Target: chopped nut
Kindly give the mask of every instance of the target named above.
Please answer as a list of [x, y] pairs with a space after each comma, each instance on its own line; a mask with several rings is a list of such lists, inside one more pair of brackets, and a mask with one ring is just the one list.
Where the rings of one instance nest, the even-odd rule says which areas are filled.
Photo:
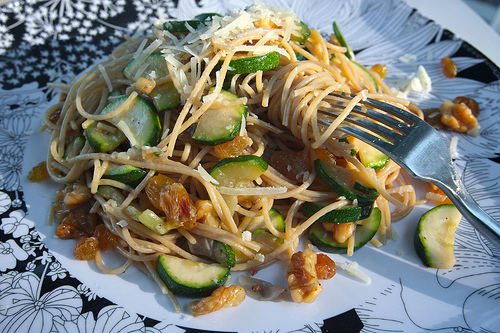
[[441, 114], [441, 122], [450, 129], [457, 132], [464, 133], [475, 136], [478, 135], [480, 127], [476, 117], [474, 115], [472, 110], [464, 103], [456, 104], [448, 100], [447, 100], [440, 106], [439, 110]]
[[346, 223], [335, 223], [332, 232], [333, 237], [337, 242], [342, 243], [343, 243], [349, 239], [355, 231], [356, 229], [356, 223], [354, 222], [350, 222]]
[[220, 227], [220, 220], [211, 201], [209, 200], [199, 200], [195, 202], [196, 216], [196, 221], [214, 227]]
[[155, 80], [150, 79], [142, 77], [141, 77], [136, 81], [135, 86], [135, 87], [143, 93], [146, 94], [150, 94], [156, 86], [156, 84]]
[[74, 183], [68, 185], [64, 190], [64, 194], [63, 203], [70, 209], [76, 208], [89, 201], [92, 197], [90, 190], [85, 184], [79, 183]]
[[312, 303], [321, 292], [323, 289], [318, 279], [316, 269], [317, 257], [315, 253], [307, 247], [303, 252], [297, 252], [292, 255], [290, 265], [287, 270], [287, 279], [291, 297], [297, 303]]
[[471, 98], [463, 96], [457, 96], [453, 101], [453, 103], [458, 104], [462, 103], [466, 105], [471, 111], [473, 115], [477, 117], [479, 115], [480, 111], [479, 107], [478, 102]]
[[211, 313], [219, 310], [225, 308], [231, 307], [235, 307], [241, 304], [245, 298], [246, 294], [243, 288], [237, 285], [233, 285], [228, 287], [220, 287], [215, 290], [210, 296], [203, 298], [201, 300], [188, 303], [187, 307], [190, 312], [195, 316], [199, 316]]

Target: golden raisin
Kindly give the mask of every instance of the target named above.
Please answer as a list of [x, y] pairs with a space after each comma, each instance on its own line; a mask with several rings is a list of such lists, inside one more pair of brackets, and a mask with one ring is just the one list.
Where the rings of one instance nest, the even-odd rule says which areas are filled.
[[93, 235], [97, 240], [99, 245], [100, 250], [101, 249], [106, 250], [112, 247], [113, 247], [116, 242], [117, 237], [103, 224], [100, 224], [95, 227]]
[[81, 239], [80, 239], [76, 245], [73, 252], [74, 257], [79, 260], [86, 261], [93, 260], [95, 257], [98, 247], [98, 242], [96, 238], [92, 237], [86, 237]]
[[160, 192], [160, 205], [166, 216], [168, 221], [185, 229], [190, 229], [194, 227], [194, 223], [196, 220], [196, 210], [194, 205], [189, 197], [189, 195], [183, 185], [180, 183], [175, 182], [162, 188]]
[[448, 57], [444, 57], [441, 61], [442, 70], [445, 76], [449, 78], [452, 78], [456, 76], [457, 74], [457, 70], [456, 65], [452, 59]]
[[62, 222], [56, 229], [55, 233], [58, 238], [63, 239], [79, 239], [86, 236], [88, 235], [82, 230], [74, 225], [70, 224], [66, 222]]
[[66, 101], [67, 95], [67, 93], [63, 92], [61, 92], [59, 101], [62, 102]]
[[477, 102], [473, 99], [463, 96], [457, 96], [453, 101], [453, 103], [458, 104], [462, 103], [466, 105], [472, 112], [472, 113], [474, 116], [478, 116], [480, 112], [479, 106]]
[[214, 146], [214, 151], [217, 157], [220, 159], [228, 158], [243, 155], [245, 150], [249, 143], [249, 138], [246, 134], [244, 135], [238, 134], [234, 139], [228, 142], [218, 145]]
[[39, 182], [44, 180], [48, 178], [48, 173], [45, 160], [41, 162], [30, 170], [27, 177], [31, 182]]
[[56, 109], [49, 117], [49, 121], [54, 124], [58, 124], [57, 123], [60, 117], [61, 113], [61, 109]]
[[77, 227], [83, 231], [90, 237], [93, 233], [95, 228], [98, 222], [96, 214], [91, 214], [87, 213], [84, 209], [80, 209], [75, 212], [73, 212], [63, 219], [63, 223], [64, 222], [71, 224]]
[[286, 151], [278, 151], [273, 154], [271, 158], [270, 163], [274, 168], [288, 179], [294, 181], [301, 181], [309, 172], [310, 168], [304, 156], [298, 153]]
[[376, 64], [372, 66], [371, 69], [373, 71], [379, 75], [381, 79], [384, 79], [386, 77], [387, 71], [387, 66], [379, 64]]
[[160, 203], [160, 192], [162, 188], [166, 186], [175, 182], [174, 180], [167, 176], [162, 174], [158, 174], [151, 178], [148, 182], [146, 186], [144, 191], [147, 197], [153, 206], [157, 209], [161, 211], [162, 209]]
[[335, 277], [336, 271], [336, 265], [334, 261], [328, 256], [322, 253], [318, 253], [320, 254], [317, 254], [317, 262], [315, 266], [317, 274], [318, 279], [320, 279], [324, 280], [333, 278], [334, 275]]

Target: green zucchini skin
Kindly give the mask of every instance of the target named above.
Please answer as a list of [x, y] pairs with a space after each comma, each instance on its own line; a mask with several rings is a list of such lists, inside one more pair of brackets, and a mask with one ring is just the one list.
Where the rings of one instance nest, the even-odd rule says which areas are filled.
[[[229, 68], [227, 72], [228, 75], [241, 74], [254, 73], [258, 71], [265, 71], [273, 69], [280, 65], [280, 54], [275, 51], [263, 55], [240, 58], [236, 59], [232, 59], [229, 63]], [[214, 67], [214, 71], [219, 71], [223, 63], [223, 59]]]
[[214, 240], [213, 249], [213, 259], [216, 261], [220, 264], [227, 267], [234, 267], [236, 263], [236, 257], [235, 252], [232, 247], [226, 244], [216, 240]]
[[136, 59], [131, 59], [128, 63], [123, 69], [123, 73], [128, 79], [132, 80], [136, 74], [136, 73], [139, 68], [135, 67], [141, 67], [145, 65], [144, 71], [141, 76], [147, 77], [150, 72], [154, 70], [157, 77], [163, 77], [169, 74], [168, 67], [164, 57], [161, 53], [153, 53], [148, 56], [145, 60], [143, 65], [139, 66], [136, 65]]
[[428, 267], [434, 268], [449, 269], [453, 267], [456, 261], [454, 253], [454, 242], [456, 229], [460, 221], [462, 216], [456, 207], [452, 204], [442, 204], [431, 209], [422, 215], [414, 235], [414, 246], [417, 254], [424, 264]]
[[[347, 253], [348, 242], [340, 243], [334, 239], [330, 232], [328, 232], [322, 227], [321, 222], [315, 222], [310, 229], [308, 238], [314, 246], [325, 252], [341, 254]], [[375, 235], [380, 225], [381, 219], [381, 213], [380, 208], [374, 207], [369, 218], [362, 220], [362, 224], [357, 226], [356, 231], [355, 238], [354, 251], [358, 250], [368, 243]]]
[[174, 294], [189, 297], [203, 297], [208, 296], [216, 289], [224, 284], [230, 275], [230, 268], [217, 263], [209, 264], [200, 262], [196, 262], [189, 260], [165, 254], [160, 254], [157, 259], [156, 269], [161, 279]]
[[295, 22], [298, 28], [293, 31], [291, 36], [290, 39], [297, 42], [302, 45], [304, 45], [308, 39], [311, 33], [310, 29], [305, 22], [299, 20]]
[[124, 165], [110, 164], [103, 175], [103, 179], [104, 178], [115, 180], [134, 187], [136, 186], [143, 180], [147, 173], [145, 170], [135, 167], [128, 165]]
[[321, 159], [316, 159], [314, 162], [315, 169], [319, 178], [329, 187], [340, 196], [343, 196], [349, 200], [353, 201], [356, 200], [360, 203], [369, 203], [375, 201], [378, 196], [378, 192], [372, 192], [373, 195], [369, 194], [368, 191], [362, 192], [354, 188], [354, 185], [349, 184], [346, 180], [348, 178], [343, 174], [341, 169]]
[[[208, 109], [200, 118], [192, 137], [193, 141], [202, 145], [215, 146], [232, 140], [237, 136], [241, 129], [243, 118], [246, 118], [248, 113], [247, 108], [245, 104], [240, 104], [236, 105], [216, 107]], [[238, 98], [237, 96], [223, 89], [220, 94], [224, 100], [230, 101]]]
[[65, 159], [71, 158], [79, 155], [80, 151], [82, 150], [84, 146], [86, 141], [85, 136], [79, 135], [81, 136], [77, 136], [70, 141], [65, 147], [65, 149], [63, 157]]
[[[343, 223], [354, 222], [370, 217], [373, 206], [373, 201], [372, 203], [362, 204], [355, 206], [351, 205], [347, 205], [329, 212], [319, 218], [318, 221], [325, 223]], [[328, 205], [323, 203], [309, 202], [305, 202], [302, 208], [302, 212], [306, 217], [310, 217], [323, 208]]]
[[[160, 120], [157, 112], [146, 100], [138, 96], [134, 100], [132, 106], [126, 111], [119, 115], [113, 117], [109, 119], [111, 123], [121, 130], [130, 142], [131, 146], [138, 148], [145, 146], [155, 146], [160, 140], [162, 129]], [[125, 102], [129, 96], [122, 96], [112, 101], [102, 110], [101, 114], [105, 114], [113, 111]]]
[[196, 15], [193, 20], [169, 21], [165, 22], [163, 28], [168, 31], [172, 33], [187, 33], [190, 31], [187, 27], [187, 24], [191, 28], [196, 30], [196, 29], [204, 27], [208, 22], [212, 21], [214, 16], [222, 16], [217, 13], [201, 13], [203, 14]]
[[[114, 150], [124, 142], [126, 141], [125, 135], [119, 130], [115, 133], [110, 133], [106, 131], [99, 129], [98, 124], [100, 122], [94, 122], [86, 128], [84, 133], [90, 146], [97, 152], [106, 152]], [[107, 125], [110, 126], [111, 124]]]
[[[272, 224], [278, 231], [283, 232], [285, 231], [285, 222], [283, 217], [281, 213], [275, 208], [271, 208], [269, 211], [269, 216]], [[267, 230], [263, 216], [258, 216], [253, 218], [252, 218], [245, 229], [246, 230], [251, 232], [257, 229], [261, 228]]]
[[268, 163], [259, 157], [254, 155], [242, 155], [236, 157], [223, 159], [219, 162], [210, 170], [209, 174], [223, 186], [232, 187], [240, 185], [246, 185], [256, 179], [266, 171], [268, 167]]

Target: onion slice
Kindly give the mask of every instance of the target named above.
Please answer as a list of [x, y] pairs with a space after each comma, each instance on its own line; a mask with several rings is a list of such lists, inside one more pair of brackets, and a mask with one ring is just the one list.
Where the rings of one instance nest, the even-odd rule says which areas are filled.
[[287, 293], [287, 289], [281, 286], [274, 285], [266, 281], [243, 275], [239, 277], [239, 281], [242, 286], [245, 290], [248, 296], [260, 301], [281, 301]]

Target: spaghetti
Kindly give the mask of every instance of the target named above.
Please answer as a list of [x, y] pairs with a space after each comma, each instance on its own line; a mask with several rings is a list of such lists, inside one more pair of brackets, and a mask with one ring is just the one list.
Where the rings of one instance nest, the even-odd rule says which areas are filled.
[[[159, 254], [168, 253], [198, 262], [201, 257], [188, 251], [183, 243], [195, 243], [202, 237], [225, 243], [237, 251], [238, 259], [232, 271], [257, 270], [277, 260], [289, 260], [298, 247], [299, 240], [320, 217], [331, 211], [359, 204], [336, 193], [322, 183], [312, 165], [314, 160], [323, 159], [343, 170], [380, 194], [374, 203], [382, 212], [381, 226], [372, 243], [382, 245], [391, 234], [391, 222], [408, 214], [416, 202], [414, 189], [405, 173], [391, 160], [378, 170], [365, 166], [353, 152], [357, 145], [336, 128], [359, 100], [368, 97], [385, 101], [406, 109], [410, 108], [408, 101], [395, 96], [376, 71], [362, 67], [345, 56], [346, 48], [326, 40], [312, 29], [306, 41], [300, 40], [303, 27], [291, 11], [256, 5], [223, 17], [215, 16], [195, 28], [186, 23], [186, 31], [179, 33], [158, 27], [146, 38], [129, 39], [114, 51], [107, 60], [81, 76], [65, 88], [62, 101], [46, 112], [44, 128], [52, 132], [47, 162], [50, 177], [57, 182], [72, 185], [60, 190], [52, 208], [52, 217], [61, 225], [78, 226], [65, 234], [57, 233], [62, 238], [94, 238], [95, 259], [103, 272], [114, 274], [122, 272], [132, 263], [141, 266], [169, 294], [151, 264]], [[158, 115], [161, 131], [154, 145], [139, 145], [130, 128], [119, 123], [134, 106], [138, 97], [153, 103], [152, 91], [165, 84], [173, 86], [179, 101], [177, 106], [152, 111]], [[236, 138], [210, 147], [192, 141], [192, 132], [205, 114], [218, 107], [232, 108], [244, 104], [249, 115], [243, 117]], [[254, 155], [268, 161], [270, 167], [251, 183], [236, 185], [218, 184], [209, 171], [221, 160], [242, 155]], [[328, 128], [320, 124], [317, 111], [329, 103], [329, 93], [334, 91], [357, 94]], [[279, 53], [279, 64], [271, 69], [235, 74], [232, 61], [266, 55], [274, 52]], [[93, 231], [98, 224], [104, 224], [108, 232], [106, 239], [127, 261], [121, 268], [108, 269], [101, 260], [104, 238]], [[108, 135], [127, 136], [114, 149], [98, 152], [87, 135], [93, 127]], [[126, 166], [144, 170], [144, 176], [134, 184], [107, 178], [106, 174], [112, 166]], [[173, 228], [162, 236], [139, 221], [135, 212], [149, 210]], [[261, 216], [268, 233], [281, 242], [262, 242], [247, 236], [249, 222]], [[184, 202], [189, 206], [186, 221], [170, 221], [167, 210], [177, 210]], [[308, 218], [300, 212], [305, 202], [329, 203]], [[278, 210], [284, 218], [284, 229], [279, 231], [270, 219], [270, 208]], [[166, 70], [151, 68], [147, 60], [154, 54], [161, 54]], [[74, 153], [67, 154], [76, 137], [86, 138]], [[74, 211], [86, 205], [92, 208], [89, 212], [76, 219]], [[166, 203], [163, 194], [167, 190], [178, 197]], [[349, 235], [349, 255], [353, 252], [355, 232]], [[226, 90], [236, 97], [231, 101], [220, 100]], [[108, 105], [119, 99], [123, 102], [109, 112]], [[76, 252], [92, 252], [92, 246], [79, 248]], [[161, 183], [157, 175], [168, 176], [169, 181]], [[114, 188], [110, 193], [103, 194], [102, 188]], [[125, 69], [132, 74], [124, 75]]]

